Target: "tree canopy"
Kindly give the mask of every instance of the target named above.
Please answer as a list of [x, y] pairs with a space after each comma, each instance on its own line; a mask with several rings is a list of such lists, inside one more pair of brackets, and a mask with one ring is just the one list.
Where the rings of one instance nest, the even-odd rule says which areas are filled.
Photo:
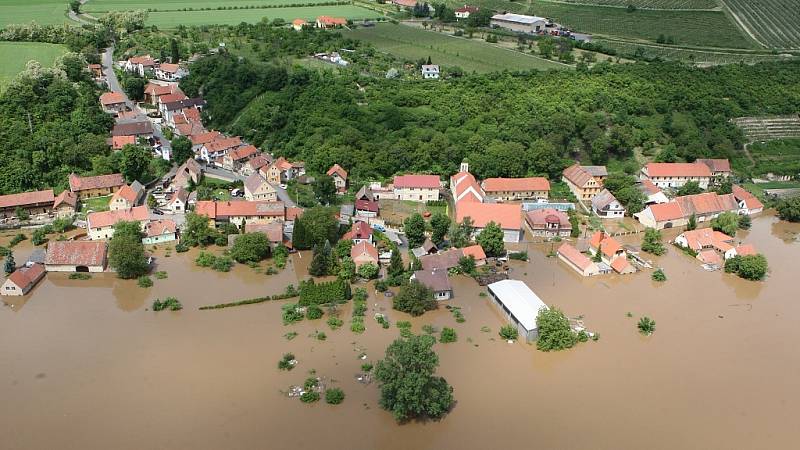
[[476, 238], [477, 243], [480, 244], [487, 256], [494, 257], [502, 256], [505, 252], [504, 241], [504, 233], [500, 226], [491, 220], [486, 226], [478, 235]]
[[399, 293], [393, 297], [393, 308], [399, 311], [406, 312], [414, 316], [419, 316], [423, 314], [427, 311], [436, 309], [438, 305], [433, 295], [433, 291], [429, 288], [416, 280], [412, 280], [407, 284], [403, 285], [400, 289]]
[[147, 259], [144, 252], [144, 247], [141, 241], [142, 236], [140, 223], [135, 221], [121, 221], [114, 225], [114, 233], [109, 242], [109, 266], [115, 270], [120, 278], [127, 279], [136, 278], [146, 273], [149, 269], [147, 263]]
[[329, 244], [337, 241], [338, 235], [338, 224], [331, 210], [325, 207], [314, 207], [306, 210], [301, 216], [296, 219], [293, 233], [293, 243], [295, 248], [302, 250], [312, 249], [316, 245], [323, 246], [327, 240]]

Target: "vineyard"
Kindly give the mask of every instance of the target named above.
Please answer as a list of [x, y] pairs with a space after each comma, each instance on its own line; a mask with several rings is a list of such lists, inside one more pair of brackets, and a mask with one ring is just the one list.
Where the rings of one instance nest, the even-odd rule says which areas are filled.
[[800, 5], [797, 0], [723, 0], [728, 9], [755, 38], [766, 47], [781, 49], [800, 49]]
[[733, 119], [733, 122], [742, 129], [745, 135], [751, 142], [756, 141], [764, 141], [788, 138], [800, 138], [800, 115], [796, 114], [787, 116], [757, 117], [743, 117]]
[[763, 62], [780, 61], [791, 59], [793, 57], [764, 53], [732, 52], [708, 50], [699, 50], [651, 44], [641, 44], [622, 41], [596, 40], [606, 48], [614, 49], [621, 56], [627, 56], [646, 59], [652, 59], [659, 58], [665, 60], [686, 61], [704, 66], [731, 64], [737, 63], [754, 64]]
[[610, 6], [626, 8], [630, 5], [640, 9], [673, 10], [694, 10], [715, 9], [719, 7], [718, 0], [558, 0], [559, 2], [581, 4], [588, 4], [604, 6]]

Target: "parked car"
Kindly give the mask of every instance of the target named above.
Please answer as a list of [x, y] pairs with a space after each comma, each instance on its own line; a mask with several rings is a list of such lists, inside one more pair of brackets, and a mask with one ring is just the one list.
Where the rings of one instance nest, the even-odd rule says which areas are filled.
[[236, 188], [234, 188], [231, 192], [231, 196], [236, 197], [238, 197], [241, 191], [240, 189]]
[[159, 215], [163, 215], [164, 213], [164, 212], [158, 209], [154, 209], [152, 210], [153, 214]]
[[285, 184], [279, 184], [279, 186], [280, 188], [285, 190], [287, 189], [287, 185]]
[[372, 229], [380, 232], [384, 232], [387, 230], [382, 225], [378, 224], [372, 224]]

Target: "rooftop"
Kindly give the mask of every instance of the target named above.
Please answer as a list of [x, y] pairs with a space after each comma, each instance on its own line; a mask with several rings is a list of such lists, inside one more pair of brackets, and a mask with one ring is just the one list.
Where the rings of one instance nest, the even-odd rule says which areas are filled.
[[149, 217], [149, 212], [146, 206], [143, 205], [121, 210], [93, 212], [87, 215], [88, 229], [96, 228], [100, 228], [114, 225], [119, 222], [124, 221], [146, 221]]
[[540, 191], [550, 191], [550, 183], [546, 178], [540, 177], [529, 177], [527, 178], [488, 178], [483, 181], [482, 186], [486, 192], [517, 192]]
[[524, 15], [509, 13], [505, 13], [503, 14], [497, 14], [491, 17], [492, 20], [497, 20], [513, 22], [525, 24], [532, 24], [536, 22], [542, 21], [547, 22], [547, 19], [542, 17]]
[[502, 302], [519, 323], [527, 330], [533, 330], [537, 328], [536, 319], [540, 310], [548, 308], [546, 304], [523, 282], [519, 280], [512, 280], [508, 279], [493, 283], [488, 285], [488, 288], [500, 302]]
[[47, 251], [45, 259], [45, 265], [73, 265], [100, 266], [104, 265], [106, 253], [106, 243], [101, 241], [51, 241], [47, 245]]
[[395, 176], [393, 184], [395, 188], [414, 188], [437, 189], [440, 187], [440, 180], [438, 175], [417, 175], [411, 174], [409, 175], [405, 175]]
[[645, 171], [648, 177], [711, 177], [711, 172], [709, 167], [704, 164], [695, 162], [696, 163], [648, 163], [643, 170]]
[[456, 221], [460, 223], [465, 217], [471, 217], [474, 227], [483, 228], [491, 222], [498, 224], [502, 229], [509, 230], [520, 229], [522, 220], [521, 215], [521, 205], [516, 204], [483, 203], [471, 202], [460, 202], [456, 208]]
[[447, 271], [445, 270], [434, 270], [430, 271], [426, 270], [421, 270], [413, 272], [413, 277], [422, 284], [431, 289], [435, 292], [448, 291], [452, 290], [452, 288]]
[[73, 173], [69, 175], [69, 181], [70, 189], [74, 192], [78, 192], [83, 190], [109, 188], [114, 187], [121, 186], [125, 184], [123, 177], [120, 173], [105, 175], [81, 177]]
[[0, 209], [10, 208], [14, 208], [18, 206], [23, 206], [47, 203], [53, 203], [55, 199], [53, 189], [37, 191], [5, 195], [0, 196]]

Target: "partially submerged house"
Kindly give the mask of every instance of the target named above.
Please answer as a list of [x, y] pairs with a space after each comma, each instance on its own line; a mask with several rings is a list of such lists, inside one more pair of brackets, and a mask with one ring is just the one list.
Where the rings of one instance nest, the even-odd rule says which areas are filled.
[[379, 264], [379, 255], [377, 250], [374, 245], [367, 241], [362, 241], [352, 246], [350, 255], [357, 269], [363, 265], [369, 263], [377, 265]]
[[351, 229], [341, 237], [346, 240], [352, 240], [355, 245], [361, 242], [365, 242], [374, 243], [373, 238], [373, 230], [366, 222], [358, 221], [353, 223]]
[[255, 201], [249, 201], [242, 200], [238, 201], [198, 201], [194, 212], [199, 215], [203, 215], [209, 218], [209, 224], [214, 228], [217, 224], [232, 223], [241, 229], [243, 223], [267, 223], [278, 220], [285, 220], [287, 217], [287, 210], [283, 202]]
[[600, 253], [601, 261], [607, 264], [616, 272], [620, 274], [626, 274], [635, 273], [636, 269], [628, 262], [627, 253], [623, 246], [614, 238], [601, 231], [597, 231], [591, 237], [589, 244], [589, 252], [594, 256]]
[[488, 285], [489, 296], [498, 308], [517, 328], [520, 336], [528, 342], [535, 341], [538, 337], [538, 328], [536, 320], [540, 311], [548, 309], [547, 305], [522, 281], [506, 279]]
[[715, 192], [704, 193], [677, 197], [667, 203], [650, 205], [634, 216], [639, 222], [648, 227], [659, 229], [669, 228], [686, 225], [693, 215], [697, 223], [709, 221], [723, 212], [741, 213], [739, 204], [733, 194], [726, 194], [720, 195]]
[[566, 265], [578, 273], [583, 276], [591, 276], [598, 275], [600, 271], [596, 263], [583, 254], [576, 248], [568, 243], [564, 243], [558, 248], [557, 253], [559, 260], [563, 261]]
[[692, 230], [686, 231], [675, 238], [675, 244], [685, 248], [689, 248], [698, 253], [709, 248], [723, 255], [724, 259], [729, 259], [736, 256], [736, 250], [734, 245], [734, 238], [724, 233], [706, 228]]
[[78, 198], [76, 194], [68, 190], [65, 190], [55, 198], [52, 213], [58, 218], [65, 218], [74, 216], [77, 210]]
[[102, 241], [50, 241], [47, 245], [47, 252], [45, 258], [45, 269], [49, 272], [101, 272], [105, 270], [107, 245]]
[[18, 209], [24, 211], [30, 215], [48, 214], [54, 206], [54, 193], [52, 189], [37, 191], [5, 195], [0, 196], [0, 218], [5, 218], [16, 217]]
[[167, 219], [149, 221], [144, 227], [144, 236], [142, 239], [142, 244], [149, 245], [175, 241], [178, 239], [177, 232], [177, 225], [173, 220]]
[[434, 299], [441, 301], [453, 298], [453, 290], [446, 270], [437, 270], [435, 269], [431, 271], [423, 270], [415, 271], [410, 278], [412, 280], [416, 280], [433, 291]]
[[0, 295], [9, 296], [21, 296], [26, 294], [45, 276], [45, 268], [43, 264], [35, 263], [30, 266], [24, 266], [11, 273], [0, 288]]
[[750, 215], [757, 214], [763, 211], [764, 206], [762, 202], [752, 194], [741, 187], [737, 185], [732, 185], [732, 193], [739, 205], [739, 214]]
[[149, 211], [147, 207], [143, 205], [121, 210], [93, 212], [88, 214], [87, 219], [87, 232], [90, 240], [99, 240], [112, 238], [114, 233], [114, 227], [118, 222], [127, 221], [138, 222], [143, 230], [145, 222], [149, 219]]

